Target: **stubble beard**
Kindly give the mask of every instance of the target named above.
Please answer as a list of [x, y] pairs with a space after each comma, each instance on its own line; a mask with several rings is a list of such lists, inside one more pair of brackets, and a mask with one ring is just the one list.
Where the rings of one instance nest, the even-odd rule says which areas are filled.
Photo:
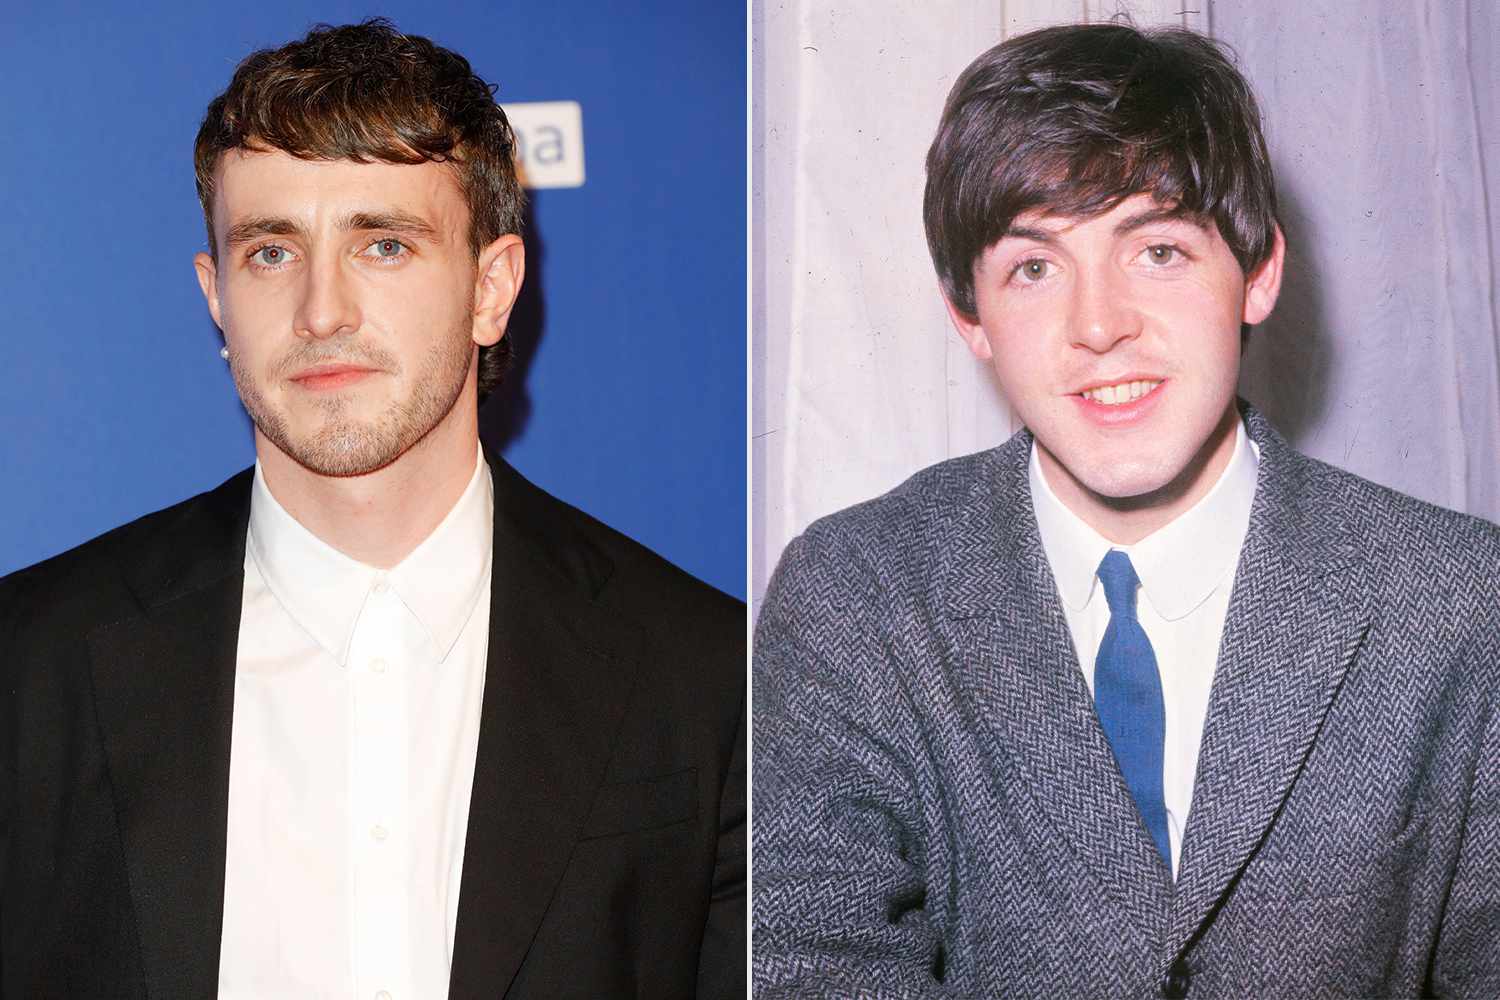
[[[353, 400], [338, 391], [316, 401], [323, 420], [307, 429], [295, 429], [285, 412], [278, 411], [258, 388], [254, 378], [231, 349], [230, 369], [243, 404], [259, 432], [291, 459], [316, 474], [333, 477], [352, 477], [378, 471], [398, 459], [431, 432], [452, 410], [462, 392], [472, 360], [472, 346], [466, 321], [433, 343], [406, 394], [370, 419], [352, 416]], [[295, 350], [277, 365], [277, 372], [288, 372], [312, 363], [339, 361], [371, 365], [400, 381], [402, 370], [398, 358], [381, 348], [365, 344], [339, 353], [332, 342]]]

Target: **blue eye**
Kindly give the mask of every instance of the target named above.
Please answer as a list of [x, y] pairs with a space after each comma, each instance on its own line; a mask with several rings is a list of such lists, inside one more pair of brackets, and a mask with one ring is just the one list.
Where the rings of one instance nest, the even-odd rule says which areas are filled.
[[393, 239], [382, 239], [371, 244], [370, 249], [375, 250], [375, 255], [384, 258], [391, 258], [400, 256], [408, 249], [401, 241]]
[[256, 250], [251, 256], [252, 261], [265, 267], [275, 267], [284, 263], [291, 255], [285, 248], [274, 245], [267, 245]]

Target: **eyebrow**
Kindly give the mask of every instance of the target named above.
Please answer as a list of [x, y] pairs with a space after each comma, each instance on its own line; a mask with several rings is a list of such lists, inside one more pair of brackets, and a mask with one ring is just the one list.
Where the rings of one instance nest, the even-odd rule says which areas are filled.
[[[1197, 214], [1178, 207], [1156, 207], [1132, 214], [1119, 221], [1113, 229], [1113, 236], [1122, 237], [1147, 226], [1163, 222], [1182, 222], [1200, 229], [1206, 229], [1206, 222]], [[1011, 224], [1004, 232], [1000, 238], [1017, 238], [1048, 244], [1057, 242], [1059, 232], [1034, 226]]]
[[[421, 217], [398, 210], [358, 211], [347, 214], [337, 221], [336, 228], [343, 232], [386, 231], [438, 243], [442, 241], [437, 229]], [[301, 222], [287, 217], [259, 216], [246, 219], [231, 226], [226, 234], [225, 247], [233, 249], [265, 236], [306, 236], [307, 232]]]
[[1034, 227], [1011, 224], [1002, 235], [1002, 239], [1014, 238], [1044, 243], [1052, 243], [1057, 241], [1057, 234], [1051, 230]]
[[1207, 221], [1199, 214], [1177, 207], [1155, 207], [1128, 216], [1116, 224], [1113, 231], [1114, 236], [1123, 236], [1147, 226], [1163, 222], [1182, 222], [1199, 229], [1207, 229]]

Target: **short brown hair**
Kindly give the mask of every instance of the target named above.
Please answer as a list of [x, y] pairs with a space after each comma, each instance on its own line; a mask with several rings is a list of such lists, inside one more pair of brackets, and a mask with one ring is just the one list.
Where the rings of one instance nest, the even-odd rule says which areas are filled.
[[1258, 109], [1250, 87], [1215, 41], [1181, 28], [1141, 30], [1125, 23], [1049, 27], [1012, 38], [980, 55], [955, 81], [927, 159], [924, 219], [930, 252], [946, 295], [958, 310], [976, 315], [972, 268], [984, 251], [1004, 236], [1018, 215], [1035, 210], [1080, 218], [1101, 214], [1133, 194], [1144, 193], [1213, 223], [1247, 274], [1271, 255], [1275, 240], [1276, 194]]
[[[505, 116], [493, 97], [495, 88], [476, 76], [465, 58], [422, 37], [402, 34], [387, 19], [375, 18], [353, 26], [316, 25], [305, 37], [277, 48], [255, 51], [239, 64], [226, 91], [211, 101], [197, 135], [194, 152], [197, 190], [207, 226], [209, 250], [217, 257], [212, 212], [216, 169], [221, 155], [232, 149], [274, 149], [302, 159], [416, 164], [430, 161], [451, 162], [470, 211], [469, 242], [473, 257], [502, 234], [521, 233], [525, 199], [514, 165], [514, 136]], [[499, 382], [511, 358], [510, 338], [479, 351], [478, 389], [481, 399]]]

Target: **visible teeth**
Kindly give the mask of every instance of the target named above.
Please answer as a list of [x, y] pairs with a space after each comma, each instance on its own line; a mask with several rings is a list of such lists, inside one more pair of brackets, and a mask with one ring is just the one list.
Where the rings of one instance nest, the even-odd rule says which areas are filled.
[[1117, 405], [1138, 399], [1152, 391], [1160, 384], [1160, 380], [1136, 380], [1096, 388], [1085, 391], [1082, 395], [1091, 400], [1106, 405]]

